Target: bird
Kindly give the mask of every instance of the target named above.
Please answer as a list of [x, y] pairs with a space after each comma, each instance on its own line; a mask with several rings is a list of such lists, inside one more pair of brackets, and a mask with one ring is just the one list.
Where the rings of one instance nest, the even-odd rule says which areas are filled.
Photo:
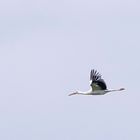
[[107, 89], [107, 86], [104, 80], [103, 78], [102, 80], [102, 76], [97, 70], [93, 69], [92, 69], [90, 73], [90, 86], [91, 86], [90, 90], [86, 91], [87, 92], [77, 91], [70, 94], [69, 95], [69, 96], [76, 95], [103, 95], [110, 92], [120, 91], [125, 90], [125, 88], [113, 89]]

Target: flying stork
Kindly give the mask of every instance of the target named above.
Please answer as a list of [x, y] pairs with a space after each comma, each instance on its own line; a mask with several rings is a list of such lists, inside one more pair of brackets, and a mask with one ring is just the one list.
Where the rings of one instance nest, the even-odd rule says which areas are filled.
[[113, 90], [109, 90], [108, 91], [107, 86], [105, 82], [101, 77], [101, 75], [98, 71], [97, 73], [97, 70], [92, 69], [90, 73], [90, 84], [91, 88], [90, 90], [85, 92], [79, 91], [77, 91], [73, 93], [69, 94], [69, 96], [78, 94], [79, 95], [103, 95], [109, 92], [119, 91], [126, 90], [123, 88]]

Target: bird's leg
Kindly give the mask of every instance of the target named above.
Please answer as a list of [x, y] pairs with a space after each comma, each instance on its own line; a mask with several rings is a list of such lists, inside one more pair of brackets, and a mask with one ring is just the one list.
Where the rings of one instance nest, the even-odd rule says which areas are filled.
[[120, 90], [125, 90], [125, 88], [121, 88], [118, 90], [122, 91]]
[[110, 90], [106, 91], [108, 92], [121, 91], [126, 89], [124, 88], [119, 88], [121, 89]]

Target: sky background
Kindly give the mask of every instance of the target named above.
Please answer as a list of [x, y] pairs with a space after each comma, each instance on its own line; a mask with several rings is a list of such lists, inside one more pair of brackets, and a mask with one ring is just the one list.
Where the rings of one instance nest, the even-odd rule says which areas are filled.
[[[80, 0], [41, 0], [37, 1], [29, 0], [5, 0], [0, 2], [0, 139], [3, 140], [94, 140], [140, 140], [140, 95], [139, 91], [140, 53], [140, 1], [136, 0]], [[76, 90], [84, 91], [89, 89], [89, 73], [92, 68], [97, 69], [103, 76], [107, 84], [109, 89], [124, 87], [126, 90], [122, 92], [116, 92], [100, 96], [73, 96], [69, 97], [68, 94]]]

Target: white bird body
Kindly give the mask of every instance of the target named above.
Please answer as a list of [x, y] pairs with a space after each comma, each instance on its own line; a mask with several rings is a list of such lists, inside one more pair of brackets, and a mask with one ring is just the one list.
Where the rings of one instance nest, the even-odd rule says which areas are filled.
[[91, 89], [85, 92], [79, 91], [74, 92], [74, 93], [69, 94], [69, 96], [73, 95], [77, 95], [75, 94], [80, 95], [103, 95], [109, 92], [120, 91], [124, 90], [124, 88], [122, 88], [114, 90], [108, 90], [106, 84], [102, 78], [101, 80], [101, 76], [96, 70], [92, 69], [94, 70], [91, 70], [90, 77], [90, 83]]
[[73, 93], [69, 94], [69, 96], [77, 94], [82, 95], [103, 95], [109, 92], [120, 91], [125, 89], [123, 88], [121, 88], [117, 90], [100, 90], [92, 91], [92, 89], [88, 91], [84, 92], [80, 91], [77, 91]]

